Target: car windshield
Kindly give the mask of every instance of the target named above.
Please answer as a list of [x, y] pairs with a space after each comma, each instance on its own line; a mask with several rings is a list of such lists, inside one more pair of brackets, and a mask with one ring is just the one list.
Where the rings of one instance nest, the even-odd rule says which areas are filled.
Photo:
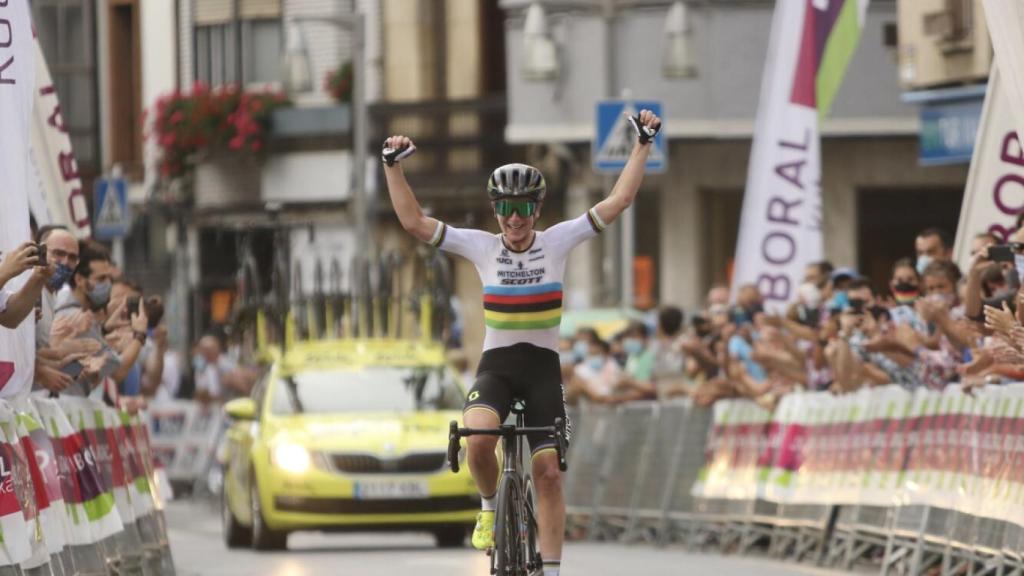
[[431, 410], [460, 410], [463, 402], [461, 391], [448, 370], [443, 367], [414, 368], [372, 367], [363, 369], [347, 369], [299, 373], [289, 377], [277, 380], [271, 399], [272, 414], [281, 415], [301, 413], [316, 414], [363, 412], [405, 412]]

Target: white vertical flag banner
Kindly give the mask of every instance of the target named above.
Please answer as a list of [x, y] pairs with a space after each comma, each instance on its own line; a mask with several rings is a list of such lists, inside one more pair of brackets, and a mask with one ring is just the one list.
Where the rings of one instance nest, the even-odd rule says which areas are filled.
[[85, 238], [91, 236], [90, 215], [72, 147], [72, 143], [66, 129], [57, 93], [40, 44], [36, 41], [33, 49], [36, 72], [34, 113], [32, 117], [31, 137], [32, 175], [38, 188], [34, 193], [35, 200], [32, 204], [32, 212], [38, 223], [61, 224], [68, 227], [76, 237]]
[[1001, 60], [997, 58], [990, 71], [984, 103], [977, 133], [960, 214], [955, 245], [955, 258], [961, 269], [968, 269], [971, 261], [970, 250], [971, 238], [978, 233], [990, 232], [1005, 243], [1015, 228], [1017, 215], [1024, 211], [1024, 151], [1015, 129], [1011, 100], [1005, 86]]
[[[35, 81], [34, 41], [27, 0], [10, 0], [0, 3], [0, 251], [5, 253], [30, 240], [28, 200], [29, 170], [29, 129], [32, 110]], [[31, 386], [34, 366], [34, 316], [30, 315], [16, 330], [0, 329], [0, 398], [8, 398]], [[24, 283], [32, 272], [27, 272], [1, 288], [16, 292]]]
[[734, 295], [739, 286], [752, 283], [758, 286], [769, 310], [779, 310], [794, 297], [805, 266], [823, 257], [819, 121], [826, 115], [838, 91], [847, 66], [856, 48], [867, 11], [868, 0], [784, 0], [776, 3], [763, 79], [743, 205], [732, 286]]
[[995, 60], [1002, 71], [1004, 88], [1010, 101], [1016, 103], [1013, 109], [1018, 136], [1024, 134], [1024, 3], [1020, 0], [984, 0], [986, 19], [995, 54]]

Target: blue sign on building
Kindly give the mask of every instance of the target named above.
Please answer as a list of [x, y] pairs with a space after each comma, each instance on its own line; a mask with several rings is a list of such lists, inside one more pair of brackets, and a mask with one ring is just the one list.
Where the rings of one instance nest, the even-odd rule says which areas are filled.
[[[610, 173], [617, 173], [622, 170], [636, 141], [636, 135], [625, 115], [636, 115], [640, 109], [648, 109], [663, 119], [661, 102], [613, 99], [599, 101], [596, 106], [596, 134], [592, 144], [593, 167], [597, 172]], [[667, 166], [667, 155], [665, 147], [664, 132], [659, 132], [655, 139], [646, 166], [647, 172], [664, 172]]]
[[986, 85], [917, 92], [904, 95], [903, 100], [920, 104], [919, 162], [923, 165], [961, 164], [970, 162], [980, 121]]

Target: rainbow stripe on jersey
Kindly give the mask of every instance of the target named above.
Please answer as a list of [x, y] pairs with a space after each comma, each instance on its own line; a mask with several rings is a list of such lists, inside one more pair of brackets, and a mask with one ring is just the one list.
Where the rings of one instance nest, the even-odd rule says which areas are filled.
[[562, 308], [562, 283], [549, 283], [533, 286], [485, 286], [483, 299], [485, 326], [492, 328], [506, 330], [545, 329], [559, 326]]

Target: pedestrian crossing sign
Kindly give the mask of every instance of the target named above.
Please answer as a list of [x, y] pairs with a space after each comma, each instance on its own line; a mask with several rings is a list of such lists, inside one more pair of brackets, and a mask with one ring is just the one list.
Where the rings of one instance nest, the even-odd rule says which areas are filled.
[[94, 207], [93, 234], [97, 239], [108, 240], [125, 236], [130, 226], [130, 215], [127, 202], [127, 194], [126, 183], [123, 178], [103, 178], [96, 181], [94, 192]]
[[[644, 109], [650, 110], [663, 119], [661, 103], [654, 101], [646, 101], [612, 99], [598, 101], [595, 110], [596, 117], [595, 121], [596, 133], [592, 145], [593, 164], [595, 171], [605, 173], [619, 173], [624, 167], [637, 138], [635, 132], [626, 118], [627, 114], [631, 116]], [[667, 164], [667, 157], [663, 132], [659, 132], [655, 139], [646, 166], [647, 172], [664, 172]]]

